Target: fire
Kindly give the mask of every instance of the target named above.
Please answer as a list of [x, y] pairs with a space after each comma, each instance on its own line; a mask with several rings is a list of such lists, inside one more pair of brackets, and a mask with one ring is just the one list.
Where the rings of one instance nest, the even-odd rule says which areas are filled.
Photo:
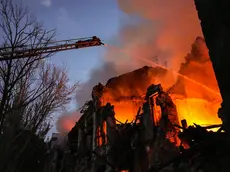
[[126, 121], [128, 122], [132, 122], [130, 121], [134, 120], [136, 114], [140, 106], [139, 102], [137, 105], [135, 102], [125, 101], [121, 101], [123, 102], [113, 102], [112, 104], [114, 105], [114, 109], [116, 113], [116, 117], [120, 122], [125, 123]]
[[199, 124], [201, 125], [220, 124], [221, 122], [217, 115], [217, 112], [220, 105], [220, 102], [208, 102], [207, 100], [194, 98], [188, 98], [186, 99], [178, 99], [174, 100], [175, 104], [176, 104], [179, 117], [180, 120], [185, 119], [187, 120], [188, 125], [193, 125], [193, 123]]
[[[193, 123], [195, 123], [203, 126], [213, 124], [220, 124], [221, 122], [217, 115], [217, 112], [220, 106], [221, 101], [220, 103], [219, 101], [215, 102], [210, 102], [204, 99], [194, 98], [185, 98], [181, 99], [173, 97], [176, 95], [172, 95], [173, 100], [176, 105], [177, 108], [179, 121], [183, 119], [187, 120], [188, 125], [193, 125]], [[129, 100], [125, 101], [115, 102], [111, 102], [114, 106], [116, 114], [116, 119], [121, 122], [125, 123], [126, 121], [130, 122], [134, 119], [137, 112], [139, 108], [144, 101], [139, 100], [141, 101], [138, 102]]]
[[109, 102], [115, 106], [116, 119], [122, 122], [131, 121], [135, 118], [138, 108], [142, 107], [144, 101], [144, 97], [147, 87], [151, 84], [162, 84], [165, 91], [170, 90], [170, 95], [177, 108], [179, 120], [186, 119], [189, 126], [195, 123], [201, 125], [219, 124], [222, 122], [218, 117], [217, 112], [220, 106], [222, 100], [220, 96], [218, 85], [215, 76], [210, 59], [209, 59], [207, 47], [203, 38], [198, 37], [192, 45], [192, 51], [185, 58], [185, 62], [181, 66], [178, 77], [175, 80], [175, 74], [165, 68], [155, 67], [144, 67], [129, 73], [113, 78], [107, 82], [106, 89], [107, 89], [103, 95], [103, 104]]
[[[217, 112], [220, 106], [221, 100], [222, 99], [215, 99], [212, 101], [207, 100], [204, 98], [195, 98], [189, 97], [191, 98], [181, 97], [180, 95], [174, 94], [169, 95], [172, 97], [173, 101], [176, 105], [177, 108], [179, 121], [183, 119], [187, 120], [188, 125], [193, 125], [193, 123], [195, 123], [201, 125], [220, 124], [221, 122], [217, 115]], [[139, 95], [144, 95], [145, 93], [144, 91], [140, 92], [136, 92], [139, 98], [133, 98], [128, 99], [128, 94], [132, 94], [130, 93], [133, 91], [126, 88], [126, 90], [120, 86], [120, 88], [125, 95], [126, 95], [124, 99], [124, 97], [119, 99], [114, 97], [114, 92], [106, 92], [104, 96], [103, 103], [105, 105], [107, 101], [114, 105], [114, 107], [116, 114], [116, 119], [121, 122], [127, 122], [125, 121], [131, 122], [135, 117], [139, 108], [142, 107], [143, 101], [144, 103], [144, 97]], [[144, 86], [147, 88], [148, 85]], [[114, 100], [111, 98], [113, 96]], [[145, 90], [147, 89], [142, 89]], [[131, 95], [129, 96], [132, 97]], [[108, 96], [107, 98], [105, 97]]]

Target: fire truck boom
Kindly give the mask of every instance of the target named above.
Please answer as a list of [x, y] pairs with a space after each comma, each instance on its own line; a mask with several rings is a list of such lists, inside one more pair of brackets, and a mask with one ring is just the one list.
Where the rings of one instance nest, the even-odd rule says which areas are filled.
[[43, 54], [48, 54], [61, 51], [76, 49], [83, 48], [98, 46], [104, 45], [98, 37], [94, 36], [93, 37], [77, 39], [64, 40], [60, 41], [56, 41], [51, 43], [45, 44], [34, 45], [35, 48], [30, 48], [33, 47], [28, 45], [24, 46], [25, 45], [22, 46], [14, 47], [14, 51], [12, 51], [12, 47], [6, 47], [0, 48], [0, 61], [8, 60], [12, 59], [27, 58], [40, 55]]

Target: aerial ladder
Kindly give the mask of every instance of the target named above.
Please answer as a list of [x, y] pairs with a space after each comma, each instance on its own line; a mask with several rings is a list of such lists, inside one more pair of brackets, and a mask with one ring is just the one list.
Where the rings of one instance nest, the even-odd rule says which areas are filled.
[[81, 38], [77, 39], [73, 39], [58, 41], [49, 42], [45, 44], [42, 43], [34, 46], [36, 47], [32, 49], [30, 45], [23, 45], [15, 47], [14, 46], [14, 51], [12, 51], [12, 47], [6, 47], [0, 48], [0, 61], [3, 61], [13, 59], [27, 58], [40, 55], [43, 54], [48, 54], [56, 52], [69, 50], [76, 49], [91, 47], [104, 45], [100, 39], [98, 37], [94, 36], [93, 37]]

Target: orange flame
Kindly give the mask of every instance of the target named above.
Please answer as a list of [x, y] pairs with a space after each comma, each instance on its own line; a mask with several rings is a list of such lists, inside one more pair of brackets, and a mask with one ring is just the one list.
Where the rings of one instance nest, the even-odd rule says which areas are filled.
[[203, 99], [188, 98], [182, 100], [178, 99], [174, 101], [176, 103], [179, 117], [180, 120], [185, 119], [187, 120], [188, 125], [193, 125], [193, 123], [199, 124], [201, 125], [220, 124], [221, 122], [217, 115], [217, 112], [220, 105], [220, 102], [209, 102]]
[[[219, 124], [222, 122], [221, 121], [218, 117], [217, 112], [221, 102], [220, 101], [216, 102], [208, 102], [208, 101], [204, 99], [192, 98], [187, 98], [181, 99], [173, 98], [173, 100], [177, 107], [178, 115], [179, 120], [186, 119], [188, 124], [189, 125], [193, 125], [193, 123], [195, 123], [201, 125]], [[116, 107], [114, 107], [116, 114], [116, 119], [123, 123], [127, 121], [127, 120], [130, 122], [134, 119], [137, 112], [141, 104], [136, 102], [128, 101], [115, 102], [109, 101]]]

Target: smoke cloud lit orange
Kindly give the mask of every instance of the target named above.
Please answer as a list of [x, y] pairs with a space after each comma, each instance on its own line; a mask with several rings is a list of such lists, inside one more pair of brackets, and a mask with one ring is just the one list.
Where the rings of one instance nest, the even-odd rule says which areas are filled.
[[[104, 64], [99, 68], [92, 71], [90, 78], [87, 82], [82, 85], [83, 91], [77, 93], [78, 104], [82, 105], [85, 101], [89, 99], [93, 86], [100, 82], [105, 83], [110, 78], [142, 67], [146, 65], [151, 66], [147, 61], [152, 61], [171, 69], [180, 73], [202, 84], [210, 87], [218, 93], [219, 90], [208, 54], [208, 50], [203, 39], [195, 39], [202, 34], [201, 29], [194, 3], [193, 1], [185, 0], [118, 0], [119, 7], [126, 16], [122, 21], [122, 24], [118, 34], [113, 38], [111, 42], [116, 43], [115, 48], [108, 43], [104, 57]], [[174, 75], [170, 71], [166, 71], [163, 76], [156, 75], [152, 73], [147, 73], [146, 81], [134, 78], [134, 82], [128, 81], [126, 77], [126, 82], [117, 85], [117, 88], [105, 96], [111, 97], [116, 97], [121, 95], [126, 96], [130, 91], [132, 96], [134, 92], [136, 96], [144, 94], [150, 83], [161, 83], [166, 89], [176, 83], [176, 87], [171, 90], [173, 99], [178, 107], [179, 115], [180, 119], [187, 118], [188, 124], [197, 123], [199, 124], [220, 123], [216, 113], [221, 101], [221, 98], [196, 84], [183, 78]], [[132, 105], [124, 102], [111, 102], [115, 107], [119, 119], [124, 122], [128, 117], [131, 121], [138, 107]], [[134, 57], [139, 56], [149, 60], [144, 61]], [[125, 111], [123, 105], [127, 105]]]
[[104, 64], [100, 67], [92, 71], [89, 80], [83, 84], [81, 90], [77, 94], [77, 100], [80, 106], [84, 104], [85, 101], [89, 99], [93, 86], [100, 82], [105, 83], [110, 78], [136, 69], [146, 65], [152, 65], [147, 62], [133, 57], [131, 55], [140, 56], [163, 65], [167, 65], [171, 69], [178, 70], [182, 61], [184, 63], [184, 57], [190, 50], [191, 45], [197, 36], [202, 36], [201, 30], [196, 10], [193, 1], [183, 0], [126, 0], [119, 0], [117, 1], [121, 11], [125, 14], [121, 21], [121, 27], [118, 33], [109, 42], [105, 42], [109, 45], [112, 44], [119, 48], [123, 49], [130, 53], [126, 54], [120, 51], [115, 50], [109, 46], [106, 47], [106, 51], [104, 57]]
[[[153, 57], [157, 55], [159, 63], [164, 64], [165, 61], [168, 61], [168, 67], [178, 70], [180, 63], [184, 61], [183, 57], [190, 51], [190, 46], [191, 44], [197, 36], [202, 36], [202, 34], [195, 6], [193, 1], [175, 0], [126, 0], [118, 0], [119, 7], [131, 20], [137, 16], [139, 20], [134, 20], [130, 25], [127, 20], [127, 24], [123, 25], [118, 36], [121, 48], [125, 49], [136, 55], [139, 55], [148, 59], [155, 60]], [[134, 58], [123, 55], [118, 55], [118, 53], [113, 51], [109, 51], [105, 58], [114, 62], [117, 68], [124, 68], [125, 65], [129, 68], [135, 69], [147, 64], [140, 61]]]
[[58, 132], [64, 135], [68, 133], [74, 126], [79, 119], [81, 115], [79, 112], [70, 112], [62, 114], [61, 114], [58, 119], [56, 123], [56, 128]]

